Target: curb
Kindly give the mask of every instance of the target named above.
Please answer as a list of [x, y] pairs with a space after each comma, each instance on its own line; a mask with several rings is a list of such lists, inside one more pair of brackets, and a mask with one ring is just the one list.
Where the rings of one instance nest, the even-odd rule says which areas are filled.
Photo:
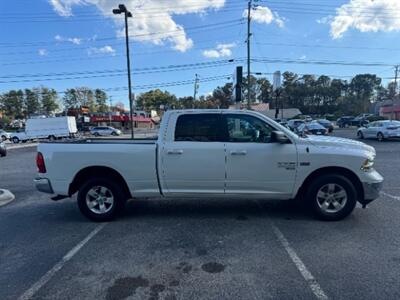
[[15, 199], [15, 196], [9, 191], [4, 189], [0, 189], [0, 207], [5, 205], [9, 203]]

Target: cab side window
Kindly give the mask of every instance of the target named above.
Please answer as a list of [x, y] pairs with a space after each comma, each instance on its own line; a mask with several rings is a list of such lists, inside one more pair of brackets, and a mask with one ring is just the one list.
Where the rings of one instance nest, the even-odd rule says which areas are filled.
[[226, 123], [228, 134], [228, 142], [241, 143], [269, 143], [271, 140], [271, 134], [275, 129], [260, 119], [252, 116], [246, 115], [233, 114], [231, 115], [225, 115]]

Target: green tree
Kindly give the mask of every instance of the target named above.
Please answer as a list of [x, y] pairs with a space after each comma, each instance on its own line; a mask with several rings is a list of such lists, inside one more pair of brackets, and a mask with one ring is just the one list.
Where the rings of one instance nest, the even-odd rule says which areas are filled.
[[55, 112], [59, 107], [58, 100], [58, 95], [55, 89], [49, 89], [45, 87], [41, 87], [41, 98], [42, 110], [47, 114], [51, 114]]
[[354, 111], [357, 113], [368, 112], [371, 101], [372, 95], [381, 84], [381, 78], [380, 78], [373, 74], [359, 74], [354, 77], [351, 81], [349, 86], [349, 90], [352, 96], [354, 96], [356, 110]]
[[73, 89], [67, 89], [64, 94], [63, 101], [64, 107], [66, 110], [70, 109], [79, 108], [80, 106], [80, 102], [78, 98], [77, 92], [76, 90], [72, 88]]
[[33, 114], [38, 113], [39, 113], [41, 107], [40, 98], [40, 91], [37, 89], [25, 89], [25, 93], [24, 102], [25, 110], [28, 117]]
[[147, 111], [152, 110], [160, 111], [160, 106], [164, 106], [166, 108], [172, 108], [176, 106], [177, 104], [177, 100], [176, 96], [166, 91], [162, 91], [159, 89], [155, 89], [157, 90], [153, 90], [140, 94], [137, 98], [137, 106]]
[[10, 91], [4, 94], [3, 95], [1, 99], [1, 105], [0, 109], [3, 111], [5, 116], [11, 119], [22, 118], [24, 118], [24, 94], [22, 90], [10, 90]]
[[184, 109], [190, 109], [195, 107], [194, 104], [194, 98], [191, 96], [187, 96], [183, 97], [180, 97], [177, 102], [177, 108]]
[[97, 106], [97, 111], [102, 113], [107, 112], [107, 97], [108, 99], [106, 92], [100, 89], [96, 89], [94, 94], [96, 106]]
[[208, 100], [210, 102], [214, 101], [214, 105], [217, 107], [222, 108], [228, 108], [229, 106], [232, 102], [232, 94], [233, 84], [231, 83], [226, 83], [224, 86], [220, 87], [219, 86], [215, 89], [214, 90], [212, 94], [212, 97], [209, 97]]
[[257, 78], [257, 83], [259, 92], [257, 96], [258, 101], [264, 103], [270, 103], [273, 97], [273, 93], [272, 89], [273, 89], [272, 85], [268, 79], [264, 78], [259, 78], [258, 80]]

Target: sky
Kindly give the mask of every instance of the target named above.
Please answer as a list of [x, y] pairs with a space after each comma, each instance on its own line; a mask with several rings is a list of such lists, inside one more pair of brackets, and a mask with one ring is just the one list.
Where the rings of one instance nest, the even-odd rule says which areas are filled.
[[[0, 0], [0, 93], [13, 89], [23, 89], [43, 85], [61, 92], [68, 88], [82, 86], [105, 89], [115, 102], [128, 103], [124, 22], [123, 15], [113, 15], [111, 10], [123, 2], [133, 15], [129, 20], [131, 60], [133, 91], [136, 95], [156, 87], [181, 96], [192, 96], [194, 88], [193, 81], [197, 73], [199, 80], [199, 95], [207, 95], [217, 86], [231, 81], [236, 66], [242, 65], [246, 72], [247, 1], [240, 0]], [[252, 2], [251, 17], [251, 72], [260, 73], [272, 81], [272, 73], [278, 70], [295, 72], [301, 74], [329, 75], [334, 78], [349, 79], [356, 74], [373, 73], [383, 78], [385, 84], [394, 78], [394, 66], [400, 63], [400, 0], [260, 0]]]

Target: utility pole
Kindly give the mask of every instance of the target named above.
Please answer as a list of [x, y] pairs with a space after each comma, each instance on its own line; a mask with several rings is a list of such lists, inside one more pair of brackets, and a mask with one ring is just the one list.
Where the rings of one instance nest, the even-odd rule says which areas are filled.
[[397, 93], [397, 82], [399, 67], [399, 65], [396, 65], [395, 68], [395, 82], [394, 80], [395, 84], [395, 88], [394, 93], [395, 91], [395, 97]]
[[111, 127], [112, 117], [112, 96], [110, 96], [109, 99], [110, 106], [109, 107], [109, 123], [111, 124], [109, 124]]
[[394, 106], [394, 102], [396, 98], [397, 94], [397, 82], [399, 67], [399, 65], [396, 65], [395, 68], [395, 76], [394, 85], [395, 83], [394, 90], [394, 99], [392, 99], [392, 104], [391, 115], [390, 119], [393, 120]]
[[126, 50], [127, 62], [128, 84], [128, 91], [130, 110], [131, 135], [131, 138], [134, 139], [134, 131], [133, 112], [133, 100], [131, 84], [131, 77], [130, 60], [129, 43], [129, 39], [128, 18], [133, 16], [131, 12], [127, 10], [126, 6], [122, 4], [118, 4], [118, 9], [113, 9], [113, 14], [120, 14], [124, 13], [125, 25], [125, 30]]
[[195, 74], [194, 90], [194, 94], [193, 101], [196, 101], [196, 99], [198, 91], [198, 74]]
[[247, 109], [251, 109], [251, 95], [250, 70], [250, 40], [251, 34], [250, 29], [251, 31], [251, 14], [252, 0], [248, 0], [248, 6], [247, 25]]

